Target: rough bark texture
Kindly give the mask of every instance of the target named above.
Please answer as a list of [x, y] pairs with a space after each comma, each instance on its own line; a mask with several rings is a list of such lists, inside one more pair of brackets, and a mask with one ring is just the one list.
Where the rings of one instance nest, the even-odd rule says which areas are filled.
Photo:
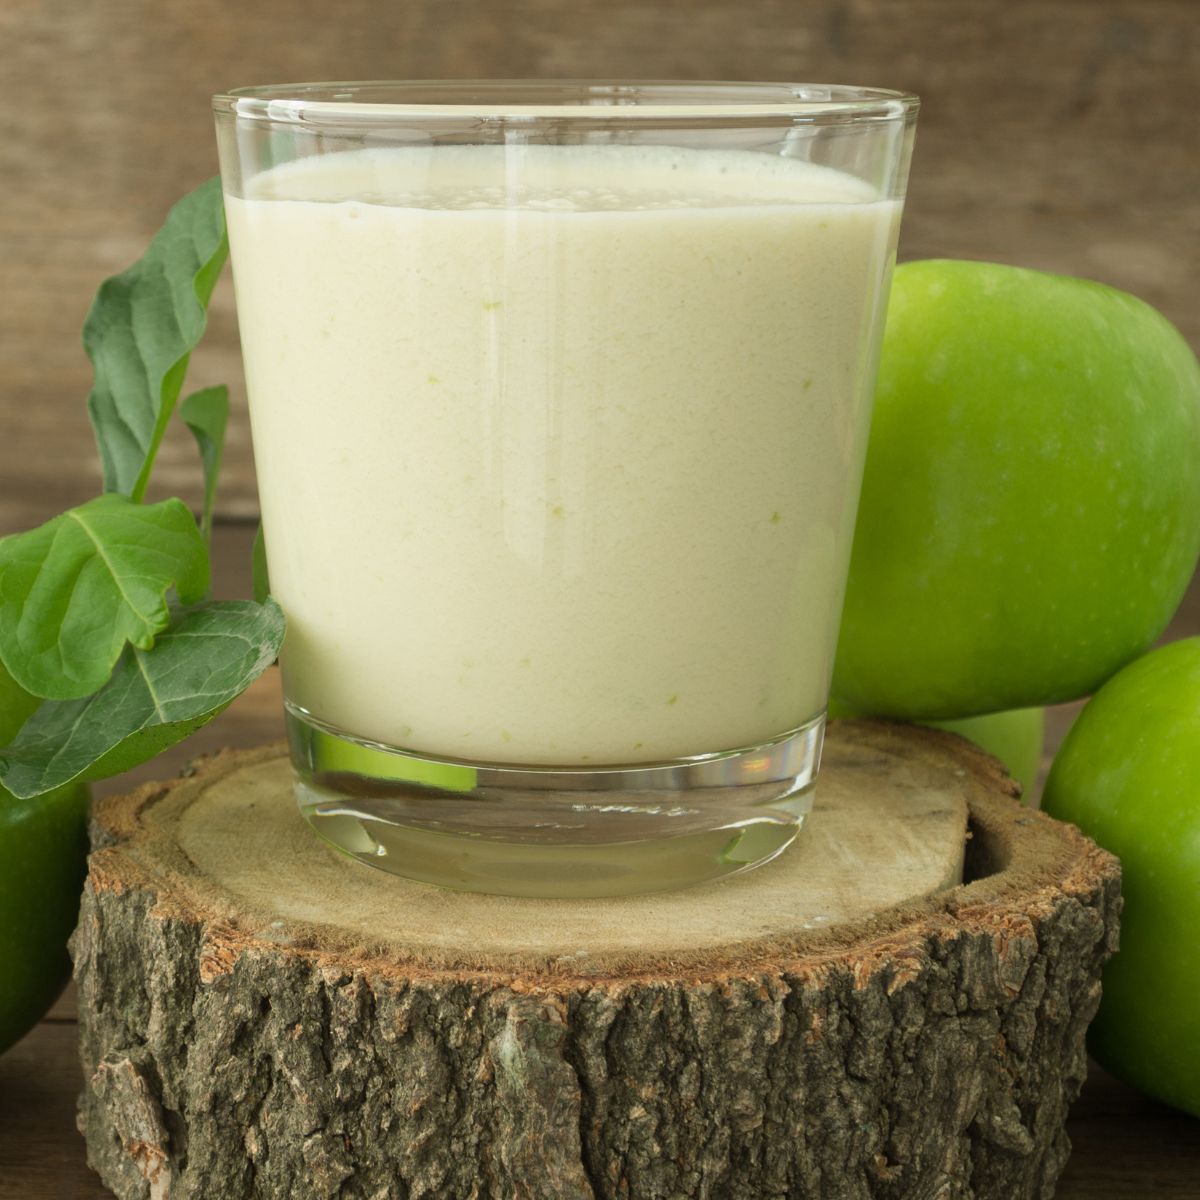
[[679, 972], [660, 959], [582, 975], [567, 966], [487, 970], [472, 946], [470, 967], [406, 960], [397, 949], [322, 945], [322, 928], [246, 921], [162, 842], [165, 823], [148, 834], [147, 814], [170, 805], [172, 786], [154, 786], [101, 808], [75, 949], [85, 1084], [80, 1118], [93, 1165], [118, 1197], [160, 1200], [415, 1200], [427, 1197], [470, 1200], [694, 1200], [1048, 1198], [1069, 1151], [1063, 1119], [1085, 1076], [1084, 1031], [1098, 1004], [1100, 967], [1115, 946], [1119, 892], [1117, 863], [1074, 830], [1021, 807], [994, 763], [947, 736], [857, 721], [834, 727], [829, 746], [862, 750], [876, 765], [924, 758], [960, 780], [973, 820], [967, 883], [834, 929], [799, 930], [772, 954], [760, 944], [730, 945]]

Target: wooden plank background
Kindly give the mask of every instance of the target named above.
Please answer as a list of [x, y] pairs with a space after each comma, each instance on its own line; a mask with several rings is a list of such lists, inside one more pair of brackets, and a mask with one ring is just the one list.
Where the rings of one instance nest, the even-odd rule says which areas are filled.
[[[979, 257], [1090, 276], [1132, 291], [1159, 307], [1200, 345], [1200, 313], [1193, 301], [1200, 265], [1200, 146], [1191, 101], [1200, 68], [1200, 3], [1185, 0], [341, 0], [335, 6], [306, 0], [1, 0], [0, 77], [6, 112], [0, 150], [0, 534], [23, 528], [95, 493], [99, 476], [83, 405], [91, 374], [79, 344], [79, 331], [97, 283], [137, 257], [173, 199], [216, 170], [208, 97], [230, 86], [297, 79], [510, 76], [793, 79], [861, 83], [915, 90], [924, 100], [901, 256]], [[237, 403], [219, 512], [226, 521], [252, 521], [256, 505], [231, 292], [227, 278], [215, 299], [210, 335], [194, 362], [194, 383], [231, 382]], [[194, 451], [178, 429], [158, 470], [162, 490], [198, 495]]]

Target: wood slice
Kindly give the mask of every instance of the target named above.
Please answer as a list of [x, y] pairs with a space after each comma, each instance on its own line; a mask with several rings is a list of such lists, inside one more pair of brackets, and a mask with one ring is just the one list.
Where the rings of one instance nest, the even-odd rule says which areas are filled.
[[325, 847], [297, 815], [283, 749], [220, 753], [187, 778], [100, 802], [79, 928], [74, 938], [85, 1082], [80, 1119], [92, 1165], [121, 1199], [418, 1200], [893, 1198], [925, 1199], [1049, 1197], [1069, 1150], [1062, 1124], [1085, 1075], [1084, 1033], [1099, 1001], [1099, 969], [1115, 947], [1120, 878], [1116, 861], [1072, 828], [1023, 807], [998, 763], [951, 735], [874, 722], [832, 725], [813, 815], [796, 845], [777, 861], [748, 874], [682, 892], [605, 900], [546, 901], [452, 894], [371, 871]]

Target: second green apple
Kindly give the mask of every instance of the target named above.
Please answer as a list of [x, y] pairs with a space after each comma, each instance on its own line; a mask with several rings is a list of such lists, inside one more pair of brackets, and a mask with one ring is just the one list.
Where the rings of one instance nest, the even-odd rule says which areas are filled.
[[987, 263], [925, 260], [900, 266], [895, 275], [833, 687], [833, 696], [860, 711], [911, 719], [957, 717], [1060, 702], [1088, 693], [1156, 640], [1179, 603], [1200, 552], [1200, 365], [1178, 331], [1155, 310], [1123, 292], [1087, 281]]
[[[1039, 707], [947, 720], [925, 721], [919, 723], [960, 735], [999, 760], [1015, 780], [1021, 784], [1023, 797], [1028, 801], [1034, 798], [1045, 738], [1045, 711]], [[829, 704], [828, 716], [832, 719], [863, 716], [835, 700]]]
[[[0, 1054], [25, 1034], [52, 1004], [66, 982], [70, 968], [66, 942], [76, 922], [88, 848], [87, 823], [89, 793], [86, 784], [75, 783], [29, 800], [19, 800], [0, 786]], [[7, 744], [40, 702], [16, 685], [0, 664], [0, 746]]]

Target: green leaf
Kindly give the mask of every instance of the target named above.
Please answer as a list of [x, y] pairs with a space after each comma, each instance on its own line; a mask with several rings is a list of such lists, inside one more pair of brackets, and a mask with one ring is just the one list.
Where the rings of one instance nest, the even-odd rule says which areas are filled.
[[32, 713], [40, 705], [40, 700], [18, 685], [1, 662], [0, 665], [0, 746], [11, 740]]
[[117, 774], [150, 759], [207, 723], [227, 706], [275, 660], [284, 635], [284, 616], [275, 602], [224, 601], [205, 604], [181, 613], [169, 630], [160, 635], [151, 651], [130, 648], [107, 685], [93, 696], [65, 702], [47, 702], [29, 719], [13, 742], [0, 752], [0, 782], [18, 797], [29, 798], [78, 778], [93, 780]]
[[222, 461], [225, 434], [229, 411], [228, 389], [223, 385], [200, 390], [187, 397], [180, 407], [180, 415], [195, 437], [202, 460], [205, 482], [205, 492], [201, 524], [201, 532], [207, 546], [211, 541], [212, 522], [217, 483]]
[[252, 550], [252, 588], [254, 599], [261, 604], [266, 600], [270, 592], [270, 587], [263, 530], [261, 522], [257, 530]]
[[95, 371], [95, 381], [87, 403], [102, 462], [105, 490], [143, 498], [156, 454], [178, 397], [191, 353], [206, 327], [206, 308], [228, 252], [220, 182], [215, 177], [177, 202], [143, 257], [126, 271], [102, 283], [84, 326], [83, 343]]
[[121, 496], [108, 494], [66, 512], [34, 530], [0, 541], [0, 658], [18, 685], [40, 697], [61, 700], [86, 696], [104, 685], [128, 641], [145, 651], [171, 620], [166, 595], [173, 585], [184, 604], [202, 599], [208, 589], [209, 567], [205, 546], [189, 509], [177, 498], [146, 507]]

